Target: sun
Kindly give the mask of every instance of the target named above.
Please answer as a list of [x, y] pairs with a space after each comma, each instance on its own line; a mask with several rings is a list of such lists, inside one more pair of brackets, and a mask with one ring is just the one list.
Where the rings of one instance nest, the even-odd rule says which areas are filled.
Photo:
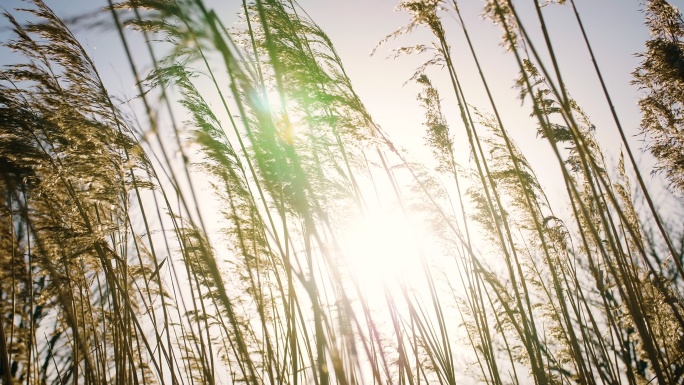
[[421, 274], [420, 231], [416, 223], [412, 222], [400, 207], [390, 207], [388, 208], [377, 208], [352, 220], [345, 237], [344, 247], [348, 265], [352, 273], [362, 286], [367, 288], [377, 285], [390, 286], [408, 281]]

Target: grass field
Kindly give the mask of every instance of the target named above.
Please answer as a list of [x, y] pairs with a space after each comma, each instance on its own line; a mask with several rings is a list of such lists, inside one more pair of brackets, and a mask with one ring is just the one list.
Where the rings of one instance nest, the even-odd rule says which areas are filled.
[[[414, 156], [391, 140], [391, 129], [380, 128], [355, 91], [331, 39], [294, 0], [243, 0], [238, 19], [212, 10], [200, 0], [133, 0], [106, 4], [100, 13], [64, 20], [40, 0], [29, 1], [19, 9], [5, 9], [0, 94], [0, 369], [4, 384], [187, 384], [191, 383], [306, 384], [684, 384], [684, 282], [682, 218], [684, 101], [684, 23], [681, 12], [664, 0], [645, 0], [643, 18], [651, 34], [632, 79], [641, 91], [640, 122], [621, 122], [584, 23], [575, 1], [482, 0], [481, 15], [498, 28], [513, 71], [516, 98], [502, 99], [497, 69], [480, 65], [480, 48], [456, 0], [408, 0], [397, 5], [410, 22], [381, 44], [409, 42], [396, 56], [419, 55], [426, 60], [409, 82], [420, 89], [413, 112], [396, 109], [397, 117], [420, 110], [424, 131], [415, 133], [415, 145], [431, 156]], [[572, 14], [581, 48], [594, 62], [586, 81], [605, 104], [610, 125], [598, 128], [571, 93], [586, 83], [564, 83], [563, 45], [554, 45], [548, 31], [548, 10]], [[103, 85], [112, 70], [95, 63], [72, 30], [113, 33], [135, 88], [133, 97], [118, 94]], [[549, 154], [544, 169], [534, 168], [525, 156], [543, 147]], [[644, 148], [633, 145], [631, 127], [640, 126]], [[611, 153], [597, 137], [599, 129], [609, 133]], [[475, 97], [466, 85], [477, 84], [483, 92]], [[511, 124], [510, 112], [530, 117]], [[641, 158], [653, 159], [651, 168], [638, 164]]]

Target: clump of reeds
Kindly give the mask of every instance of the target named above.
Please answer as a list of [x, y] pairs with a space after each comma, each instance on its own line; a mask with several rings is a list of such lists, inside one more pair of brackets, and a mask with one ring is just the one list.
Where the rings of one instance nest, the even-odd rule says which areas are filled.
[[[97, 68], [68, 27], [41, 0], [34, 0], [29, 9], [3, 14], [14, 36], [3, 45], [16, 52], [17, 64], [5, 66], [0, 77], [0, 178], [3, 196], [0, 268], [0, 373], [4, 383], [285, 383], [289, 384], [454, 383], [678, 383], [683, 376], [682, 252], [650, 195], [617, 115], [612, 114], [625, 151], [616, 165], [608, 162], [594, 132], [598, 129], [570, 94], [546, 28], [543, 5], [534, 0], [534, 21], [525, 20], [510, 0], [485, 0], [484, 14], [501, 28], [503, 45], [513, 57], [518, 77], [512, 80], [532, 118], [530, 132], [550, 147], [567, 196], [564, 208], [552, 203], [523, 149], [512, 139], [490, 81], [456, 0], [403, 1], [398, 8], [410, 14], [410, 23], [390, 38], [423, 26], [433, 34], [433, 44], [399, 49], [399, 53], [434, 52], [413, 78], [423, 88], [417, 100], [425, 112], [426, 142], [435, 156], [436, 172], [408, 157], [374, 121], [357, 96], [330, 39], [296, 2], [272, 0], [243, 1], [238, 26], [227, 29], [220, 16], [199, 0], [109, 2], [105, 10], [121, 40], [138, 92], [130, 103], [139, 119], [127, 117], [121, 104], [107, 92]], [[649, 0], [645, 12], [654, 38], [635, 77], [650, 92], [642, 102], [645, 130], [653, 135], [652, 150], [675, 189], [681, 189], [678, 102], [681, 14], [664, 0]], [[353, 219], [372, 213], [374, 202], [390, 199], [408, 216], [426, 219], [432, 231], [416, 231], [416, 275], [377, 285], [380, 295], [372, 296], [348, 259], [346, 228]], [[486, 105], [474, 106], [449, 41], [453, 15], [486, 96]], [[594, 56], [573, 0], [563, 6], [575, 14], [586, 49]], [[449, 80], [443, 89], [428, 76], [440, 65]], [[529, 36], [531, 24], [541, 25], [542, 47]], [[613, 105], [597, 64], [596, 73], [608, 104]], [[133, 39], [142, 42], [147, 51], [133, 52]], [[640, 209], [633, 196], [634, 188], [647, 204]], [[459, 150], [468, 153], [469, 164], [459, 164]]]

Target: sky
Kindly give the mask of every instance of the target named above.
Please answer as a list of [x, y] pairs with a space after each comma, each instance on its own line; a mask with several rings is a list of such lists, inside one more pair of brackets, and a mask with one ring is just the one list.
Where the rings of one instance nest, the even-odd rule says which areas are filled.
[[[428, 156], [429, 150], [415, 144], [423, 138], [422, 113], [416, 100], [420, 87], [414, 82], [406, 83], [419, 65], [430, 57], [403, 57], [392, 59], [392, 50], [405, 45], [428, 44], [433, 40], [427, 30], [420, 29], [380, 46], [372, 57], [371, 52], [384, 37], [406, 24], [409, 19], [407, 13], [395, 11], [398, 0], [300, 0], [299, 4], [330, 37], [340, 56], [353, 85], [373, 117], [398, 144], [408, 148], [419, 159]], [[637, 133], [640, 117], [637, 105], [639, 90], [631, 84], [631, 73], [641, 60], [635, 55], [643, 51], [648, 32], [643, 24], [642, 5], [638, 0], [575, 0], [622, 123], [630, 135], [631, 142], [636, 149], [645, 147]], [[534, 138], [535, 126], [526, 120], [531, 109], [516, 98], [518, 91], [513, 88], [517, 73], [513, 57], [500, 46], [500, 29], [481, 16], [481, 1], [460, 1], [464, 19], [495, 95], [496, 102], [503, 110], [504, 123], [511, 134], [524, 149], [534, 169], [548, 167], [548, 157], [552, 156], [548, 144]], [[562, 72], [571, 94], [590, 117], [597, 128], [597, 137], [607, 148], [608, 161], [617, 158], [619, 150], [616, 130], [569, 4], [562, 6], [551, 4], [545, 9], [552, 41], [560, 59]], [[76, 27], [77, 34], [99, 67], [105, 82], [111, 89], [120, 91], [126, 97], [132, 97], [135, 91], [117, 36], [113, 31], [91, 30]], [[479, 108], [491, 111], [463, 38], [456, 19], [447, 15], [443, 20], [470, 103]], [[460, 129], [458, 112], [451, 94], [446, 72], [433, 67], [428, 73], [436, 87], [442, 92], [447, 118], [455, 132]], [[81, 14], [105, 5], [106, 1], [80, 0], [45, 0], [58, 15], [68, 17]], [[218, 7], [219, 13], [229, 21], [234, 20], [242, 1], [207, 0], [209, 7]], [[539, 30], [530, 1], [514, 1], [522, 12], [526, 29]], [[9, 9], [21, 4], [21, 0], [2, 0], [0, 6]], [[0, 37], [7, 36], [6, 22], [0, 25]], [[684, 0], [673, 0], [672, 4], [681, 8]], [[641, 162], [648, 168], [650, 163], [646, 155]], [[549, 169], [548, 174], [559, 174]], [[552, 179], [547, 184], [556, 184]]]
[[[406, 13], [394, 11], [398, 2], [393, 0], [349, 1], [304, 0], [299, 3], [333, 40], [356, 90], [376, 121], [400, 144], [411, 148], [423, 136], [422, 113], [417, 107], [416, 96], [421, 87], [414, 83], [404, 84], [418, 66], [428, 58], [406, 57], [388, 58], [396, 47], [433, 41], [425, 29], [418, 29], [378, 48], [374, 56], [369, 55], [380, 39], [409, 22]], [[636, 86], [630, 84], [632, 72], [641, 60], [635, 55], [643, 50], [649, 34], [643, 22], [642, 3], [636, 0], [575, 0], [576, 4], [622, 124], [629, 133], [632, 146], [636, 149], [644, 148], [642, 138], [638, 136], [640, 115], [637, 105], [640, 93]], [[561, 185], [558, 169], [548, 144], [534, 136], [535, 126], [527, 119], [530, 109], [529, 102], [523, 106], [517, 97], [514, 81], [518, 75], [513, 57], [500, 45], [501, 33], [498, 27], [482, 17], [482, 1], [460, 1], [461, 12], [494, 93], [497, 104], [503, 111], [504, 125], [523, 149], [534, 169], [551, 177], [542, 181], [550, 195], [564, 195], [565, 191], [552, 189], [556, 185]], [[561, 65], [561, 70], [570, 93], [587, 113], [597, 128], [597, 137], [607, 150], [607, 161], [616, 161], [620, 150], [618, 135], [570, 5], [550, 4], [545, 9], [550, 35]], [[481, 109], [491, 110], [458, 24], [453, 17], [445, 16], [443, 21], [470, 103]], [[446, 72], [434, 67], [428, 73], [444, 99], [443, 106], [453, 131], [461, 128]], [[513, 1], [524, 15], [523, 23], [529, 31], [539, 31], [539, 24], [534, 15], [531, 1]], [[647, 155], [638, 157], [646, 169], [652, 162]], [[413, 150], [419, 158], [428, 154], [425, 148]], [[537, 46], [544, 47], [539, 35], [535, 33]], [[684, 1], [674, 0], [672, 4], [681, 8]]]

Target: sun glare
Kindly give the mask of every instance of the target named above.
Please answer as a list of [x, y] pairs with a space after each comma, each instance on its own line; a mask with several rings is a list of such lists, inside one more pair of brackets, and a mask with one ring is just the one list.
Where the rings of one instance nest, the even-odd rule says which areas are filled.
[[367, 286], [377, 284], [385, 285], [409, 280], [421, 272], [421, 265], [416, 226], [403, 213], [398, 207], [389, 209], [378, 209], [367, 215], [357, 218], [352, 222], [345, 241], [345, 246], [348, 263], [354, 274], [362, 285]]

